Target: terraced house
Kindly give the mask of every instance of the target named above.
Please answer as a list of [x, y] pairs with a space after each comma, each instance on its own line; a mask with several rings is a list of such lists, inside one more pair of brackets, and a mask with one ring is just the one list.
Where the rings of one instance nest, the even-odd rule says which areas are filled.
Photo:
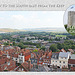
[[69, 52], [59, 52], [57, 53], [52, 53], [51, 64], [51, 65], [60, 67], [61, 68], [68, 68], [68, 60], [71, 55], [71, 53]]

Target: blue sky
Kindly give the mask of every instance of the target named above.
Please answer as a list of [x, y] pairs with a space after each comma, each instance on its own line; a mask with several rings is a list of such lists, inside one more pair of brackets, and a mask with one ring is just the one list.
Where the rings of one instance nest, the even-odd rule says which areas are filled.
[[8, 28], [17, 29], [32, 28], [41, 28], [44, 27], [42, 28], [47, 27], [64, 27], [63, 20], [64, 11], [0, 11], [0, 28]]

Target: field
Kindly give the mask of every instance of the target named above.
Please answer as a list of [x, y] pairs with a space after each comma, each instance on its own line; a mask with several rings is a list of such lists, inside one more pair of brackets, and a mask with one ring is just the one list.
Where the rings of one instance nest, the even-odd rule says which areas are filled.
[[66, 35], [56, 35], [56, 37], [66, 37]]

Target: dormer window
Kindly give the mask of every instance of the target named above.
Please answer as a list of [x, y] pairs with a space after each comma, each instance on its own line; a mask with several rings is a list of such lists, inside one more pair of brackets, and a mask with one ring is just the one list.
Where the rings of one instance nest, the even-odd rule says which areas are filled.
[[8, 62], [7, 65], [10, 65], [10, 62]]
[[49, 56], [46, 57], [49, 58]]
[[22, 57], [22, 52], [21, 55]]
[[41, 58], [40, 59], [41, 61]]
[[57, 57], [55, 54], [55, 59]]

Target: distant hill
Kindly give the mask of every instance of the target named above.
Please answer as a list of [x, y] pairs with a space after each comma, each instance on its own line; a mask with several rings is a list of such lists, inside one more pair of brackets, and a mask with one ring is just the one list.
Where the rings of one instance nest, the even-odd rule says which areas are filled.
[[62, 28], [56, 28], [58, 27], [54, 28], [50, 27], [52, 28], [25, 28], [24, 30], [28, 31], [32, 31], [35, 32], [33, 31], [38, 32], [43, 32], [41, 31], [48, 32], [67, 32], [65, 28], [64, 27]]
[[6, 28], [2, 28], [1, 27], [0, 32], [15, 32], [24, 31], [26, 30], [22, 30], [14, 29]]

